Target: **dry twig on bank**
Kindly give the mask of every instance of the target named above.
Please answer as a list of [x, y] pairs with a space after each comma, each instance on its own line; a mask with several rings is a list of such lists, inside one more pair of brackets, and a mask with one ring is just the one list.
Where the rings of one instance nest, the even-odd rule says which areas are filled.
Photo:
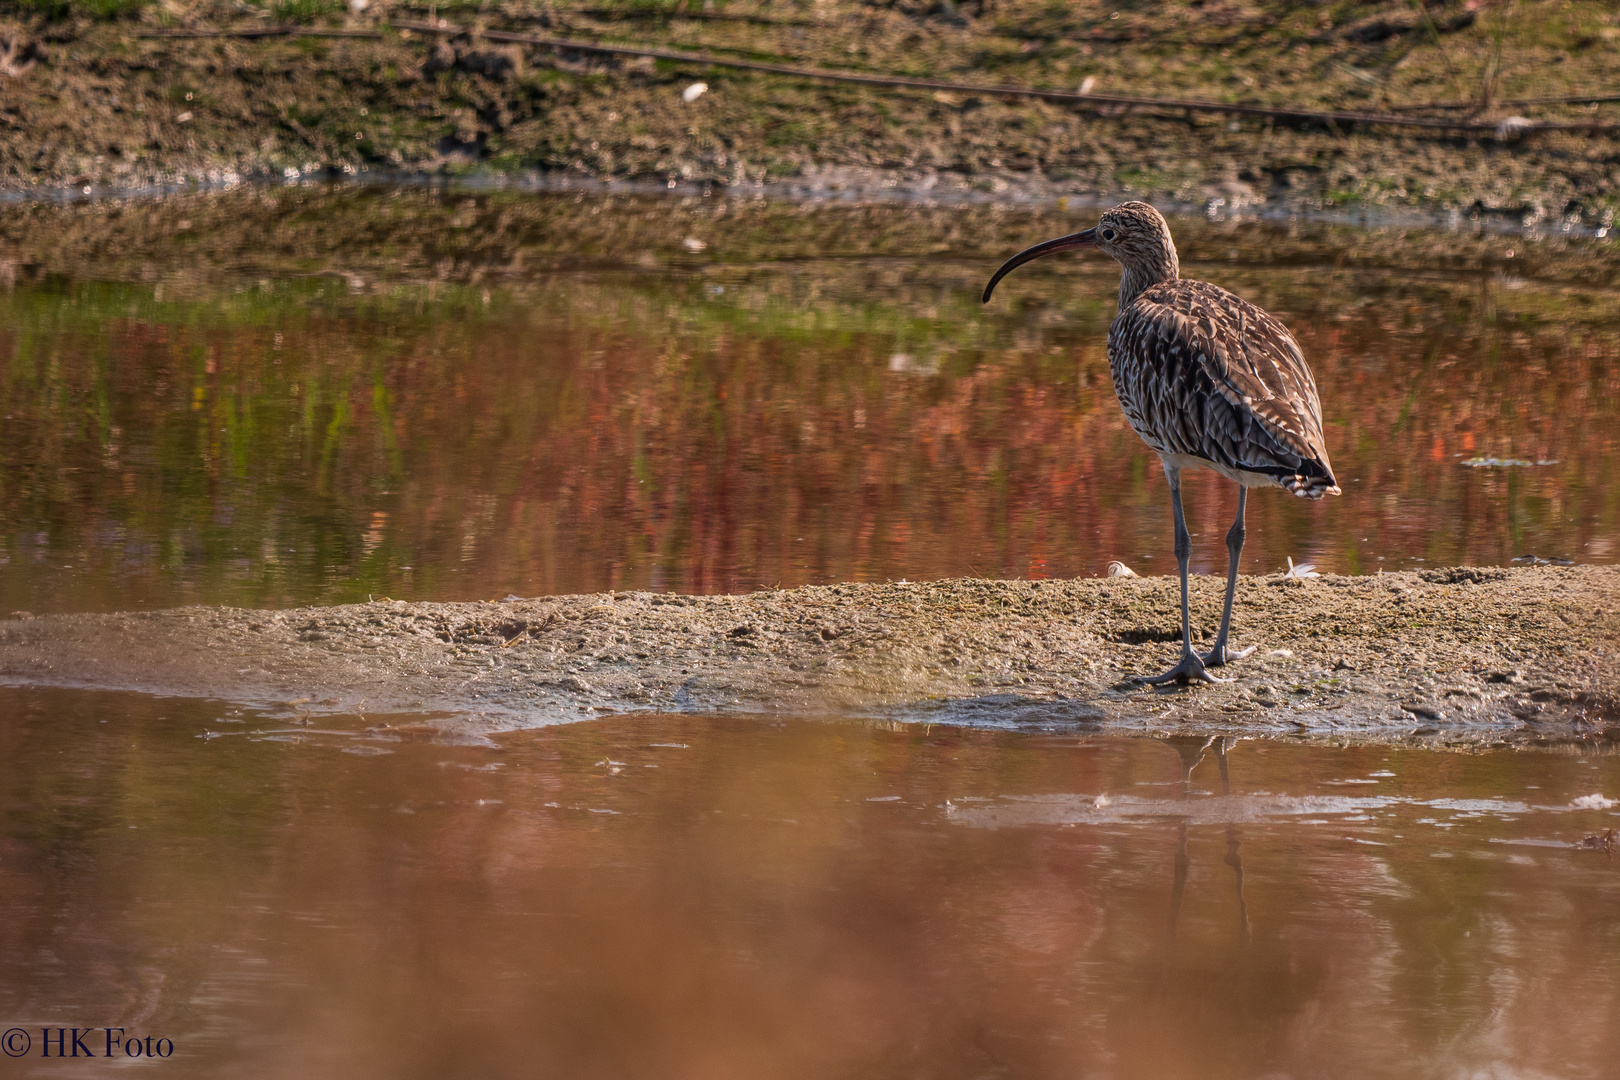
[[[1085, 92], [1001, 85], [982, 85], [905, 76], [842, 71], [724, 58], [702, 53], [598, 43], [540, 35], [465, 27], [440, 21], [395, 20], [384, 27], [445, 38], [466, 37], [586, 54], [648, 58], [686, 64], [780, 75], [800, 79], [847, 84], [1045, 100], [1114, 110], [1153, 109], [1173, 112], [1245, 116], [1330, 125], [1388, 127], [1450, 133], [1488, 134], [1499, 139], [1515, 138], [1539, 131], [1620, 133], [1620, 123], [1605, 121], [1538, 121], [1512, 117], [1513, 123], [1473, 119], [1457, 120], [1356, 111], [1320, 110], [1307, 108]], [[283, 26], [235, 29], [147, 32], [136, 36], [150, 38], [270, 37], [274, 36], [381, 37], [381, 31], [333, 30]]]

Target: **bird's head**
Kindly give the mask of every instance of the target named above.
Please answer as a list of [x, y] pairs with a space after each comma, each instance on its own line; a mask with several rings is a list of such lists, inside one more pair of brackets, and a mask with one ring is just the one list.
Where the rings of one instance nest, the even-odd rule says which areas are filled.
[[1062, 251], [1087, 248], [1099, 249], [1121, 263], [1127, 278], [1142, 279], [1143, 284], [1178, 278], [1179, 262], [1167, 223], [1157, 210], [1143, 202], [1128, 202], [1105, 211], [1094, 228], [1038, 244], [1014, 255], [997, 270], [984, 290], [982, 301], [987, 303], [999, 281], [1017, 267], [1046, 255]]

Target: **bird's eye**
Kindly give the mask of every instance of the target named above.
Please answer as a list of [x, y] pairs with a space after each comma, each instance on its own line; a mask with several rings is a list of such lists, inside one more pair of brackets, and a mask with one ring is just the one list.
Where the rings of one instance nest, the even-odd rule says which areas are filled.
[[1112, 229], [1104, 229], [1102, 232], [1102, 236], [1105, 241], [1113, 241], [1116, 237], [1116, 232]]

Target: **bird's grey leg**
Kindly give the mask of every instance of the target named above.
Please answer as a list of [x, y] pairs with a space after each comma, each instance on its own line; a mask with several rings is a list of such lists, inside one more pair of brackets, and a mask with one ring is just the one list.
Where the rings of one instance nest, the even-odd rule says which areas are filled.
[[1227, 546], [1229, 554], [1229, 568], [1221, 624], [1214, 646], [1202, 659], [1207, 667], [1217, 667], [1249, 655], [1254, 651], [1254, 647], [1239, 651], [1228, 650], [1227, 643], [1240, 557], [1245, 538], [1245, 513], [1247, 489], [1240, 485], [1237, 510], [1234, 522], [1227, 535]]
[[1142, 683], [1155, 684], [1197, 681], [1211, 683], [1227, 681], [1207, 674], [1203, 660], [1191, 649], [1188, 573], [1190, 554], [1190, 536], [1186, 528], [1181, 498], [1180, 469], [1165, 460], [1164, 468], [1171, 490], [1175, 530], [1174, 548], [1178, 563], [1181, 589], [1181, 607], [1183, 650], [1181, 658], [1177, 665], [1161, 675], [1138, 679]]

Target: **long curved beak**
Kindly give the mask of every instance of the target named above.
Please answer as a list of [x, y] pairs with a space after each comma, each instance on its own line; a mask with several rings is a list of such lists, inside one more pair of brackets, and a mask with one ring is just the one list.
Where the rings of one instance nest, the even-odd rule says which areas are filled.
[[1043, 256], [1067, 250], [1097, 247], [1096, 230], [1092, 228], [1078, 233], [1061, 237], [1038, 244], [1018, 253], [1006, 261], [994, 274], [984, 290], [981, 302], [988, 303], [995, 288], [1001, 279], [1018, 267]]

